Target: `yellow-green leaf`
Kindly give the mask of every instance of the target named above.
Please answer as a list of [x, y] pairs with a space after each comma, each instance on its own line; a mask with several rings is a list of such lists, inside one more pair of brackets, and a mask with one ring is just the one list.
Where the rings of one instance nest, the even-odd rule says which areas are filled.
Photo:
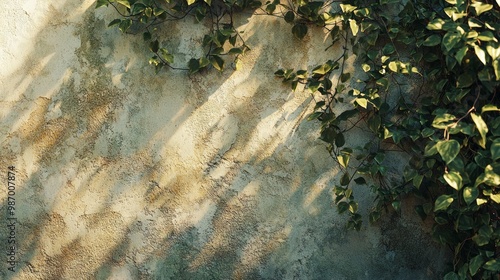
[[463, 184], [461, 175], [457, 172], [453, 171], [443, 175], [443, 176], [445, 180], [450, 186], [456, 190], [460, 190], [462, 188]]
[[460, 151], [460, 145], [458, 141], [454, 140], [442, 140], [436, 144], [436, 147], [438, 152], [441, 156], [443, 160], [447, 164], [454, 160], [459, 153]]
[[435, 202], [434, 209], [435, 213], [437, 211], [446, 210], [451, 204], [454, 200], [454, 199], [452, 196], [448, 195], [442, 195], [438, 197]]
[[356, 36], [359, 30], [359, 26], [357, 24], [356, 20], [352, 19], [349, 19], [349, 24], [353, 35]]
[[471, 113], [471, 117], [475, 124], [481, 136], [481, 138], [478, 142], [479, 145], [483, 148], [485, 148], [486, 144], [486, 135], [488, 131], [488, 128], [486, 124], [480, 115], [474, 114], [476, 113]]
[[465, 187], [463, 191], [463, 197], [466, 203], [469, 205], [473, 202], [475, 201], [479, 194], [479, 190], [475, 187]]
[[481, 62], [485, 65], [487, 64], [486, 57], [486, 53], [482, 48], [477, 45], [474, 45], [474, 50], [476, 55]]

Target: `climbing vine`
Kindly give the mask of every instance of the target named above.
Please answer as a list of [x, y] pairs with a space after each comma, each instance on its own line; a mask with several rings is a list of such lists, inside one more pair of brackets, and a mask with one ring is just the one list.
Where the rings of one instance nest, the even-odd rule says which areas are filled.
[[[338, 212], [349, 214], [348, 227], [359, 230], [363, 224], [352, 189], [353, 185], [366, 185], [376, 194], [376, 201], [369, 215], [370, 222], [375, 223], [387, 209], [399, 212], [406, 196], [415, 195], [422, 201], [414, 210], [422, 219], [433, 219], [432, 235], [437, 241], [449, 247], [453, 254], [453, 263], [444, 279], [497, 279], [500, 272], [500, 216], [500, 91], [500, 0], [380, 0], [310, 1], [306, 0], [270, 1], [263, 3], [253, 0], [97, 0], [97, 7], [112, 5], [121, 16], [109, 23], [126, 33], [141, 33], [152, 53], [149, 62], [159, 71], [164, 68], [183, 69], [193, 73], [212, 67], [220, 71], [225, 68], [225, 57], [230, 57], [237, 66], [239, 56], [251, 49], [233, 24], [233, 15], [245, 11], [276, 16], [290, 24], [292, 36], [302, 39], [309, 33], [322, 28], [330, 33], [330, 41], [325, 47], [343, 48], [343, 53], [311, 69], [277, 69], [273, 74], [296, 90], [306, 90], [313, 96], [316, 106], [307, 119], [319, 122], [321, 128], [319, 138], [326, 143], [327, 151], [343, 171], [333, 191]], [[161, 45], [161, 39], [155, 32], [155, 26], [190, 17], [209, 24], [210, 30], [199, 47], [206, 51], [203, 57], [190, 59], [186, 68], [174, 66], [174, 54]], [[387, 155], [396, 150], [409, 159], [400, 180], [388, 180]], [[356, 128], [372, 134], [371, 140], [361, 147], [349, 147], [345, 139]], [[345, 64], [350, 54], [355, 54], [362, 76], [346, 70]], [[338, 104], [350, 104], [350, 108], [340, 113], [335, 109]]]

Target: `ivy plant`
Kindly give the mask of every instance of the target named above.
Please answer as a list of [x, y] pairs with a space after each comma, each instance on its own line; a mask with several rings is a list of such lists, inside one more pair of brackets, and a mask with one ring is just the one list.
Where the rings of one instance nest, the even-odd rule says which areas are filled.
[[[233, 25], [233, 14], [247, 9], [281, 18], [291, 25], [291, 35], [301, 40], [307, 33], [325, 29], [331, 34], [326, 50], [333, 46], [345, 50], [340, 55], [309, 69], [277, 68], [274, 75], [295, 90], [306, 90], [314, 97], [315, 107], [307, 119], [318, 122], [320, 129], [319, 139], [326, 143], [327, 151], [343, 172], [333, 190], [338, 213], [349, 213], [348, 227], [359, 230], [363, 222], [353, 191], [353, 185], [367, 185], [375, 194], [375, 202], [368, 218], [373, 224], [388, 210], [399, 212], [407, 196], [416, 195], [421, 203], [415, 206], [415, 213], [423, 219], [433, 219], [432, 236], [453, 252], [452, 264], [443, 279], [498, 279], [500, 270], [500, 130], [500, 0], [345, 0], [341, 1], [275, 0], [264, 3], [253, 0], [97, 0], [97, 7], [112, 5], [121, 17], [110, 22], [109, 26], [116, 26], [123, 32], [142, 33], [152, 53], [150, 62], [159, 71], [166, 67], [174, 69], [174, 56], [161, 43], [161, 39], [154, 32], [155, 26], [190, 16], [199, 21], [208, 20], [212, 27], [199, 47], [206, 50], [204, 57], [191, 59], [186, 70], [192, 73], [211, 67], [221, 71], [225, 68], [223, 56], [231, 55], [236, 59], [250, 49]], [[409, 159], [401, 178], [389, 180], [387, 158], [395, 151], [402, 153]], [[363, 146], [350, 147], [346, 142], [349, 133], [361, 130], [372, 135]], [[351, 53], [355, 56], [362, 76], [346, 71], [345, 63]], [[338, 104], [348, 104], [349, 108], [340, 113], [335, 109]]]

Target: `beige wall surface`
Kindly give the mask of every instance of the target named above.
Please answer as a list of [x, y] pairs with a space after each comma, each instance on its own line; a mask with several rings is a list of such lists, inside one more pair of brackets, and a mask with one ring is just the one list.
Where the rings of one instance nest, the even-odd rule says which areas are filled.
[[[426, 236], [419, 220], [411, 218], [411, 209], [403, 211], [402, 219], [390, 216], [377, 226], [366, 225], [360, 232], [345, 231], [346, 216], [338, 215], [332, 203], [332, 188], [339, 171], [317, 138], [318, 128], [314, 122], [305, 122], [303, 113], [312, 111], [311, 97], [305, 92], [292, 92], [271, 74], [279, 67], [306, 68], [342, 51], [331, 49], [326, 52], [322, 36], [308, 37], [301, 42], [292, 38], [289, 25], [269, 17], [250, 16], [238, 24], [252, 50], [242, 58], [242, 69], [191, 75], [181, 71], [164, 71], [156, 75], [147, 62], [148, 54], [140, 36], [127, 36], [105, 26], [115, 17], [111, 8], [95, 10], [93, 1], [60, 0], [56, 1], [0, 1], [0, 43], [0, 159], [1, 249], [0, 279], [435, 279], [443, 268], [442, 254]], [[177, 54], [178, 64], [200, 51], [193, 44], [203, 36], [203, 26], [193, 28], [192, 19], [170, 26], [169, 34], [180, 39], [170, 44]], [[366, 188], [359, 187], [357, 195], [365, 213], [373, 199]], [[8, 193], [8, 166], [15, 166], [15, 189]], [[348, 141], [364, 141], [361, 133]], [[14, 254], [15, 265], [9, 264], [10, 254]]]

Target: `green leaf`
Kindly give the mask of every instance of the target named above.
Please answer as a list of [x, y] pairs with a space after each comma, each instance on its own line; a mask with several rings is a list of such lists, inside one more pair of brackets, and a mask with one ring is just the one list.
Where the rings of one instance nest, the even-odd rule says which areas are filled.
[[500, 108], [496, 106], [491, 104], [486, 104], [488, 105], [484, 105], [481, 110], [481, 114], [482, 114], [486, 112], [495, 111], [500, 112]]
[[108, 26], [109, 27], [111, 27], [115, 25], [120, 24], [122, 20], [120, 19], [115, 19], [109, 23]]
[[451, 205], [454, 200], [454, 198], [450, 195], [441, 195], [436, 199], [434, 208], [434, 212], [445, 210]]
[[119, 25], [119, 29], [124, 33], [129, 29], [132, 24], [132, 20], [130, 19], [124, 19], [126, 20], [122, 20]]
[[450, 186], [456, 190], [460, 190], [462, 188], [463, 184], [462, 178], [460, 174], [458, 172], [454, 171], [453, 171], [443, 175], [443, 176], [445, 180]]
[[201, 57], [203, 58], [200, 58], [199, 63], [199, 67], [200, 69], [205, 67], [209, 65], [210, 64], [210, 60], [205, 57]]
[[150, 50], [154, 53], [157, 53], [159, 49], [159, 41], [157, 40], [150, 42], [149, 46]]
[[346, 186], [348, 185], [350, 181], [350, 177], [348, 173], [346, 171], [342, 176], [340, 180], [341, 187], [342, 186]]
[[468, 46], [464, 46], [462, 47], [457, 51], [455, 55], [455, 59], [460, 63], [458, 64], [461, 64], [463, 59], [466, 54], [468, 50]]
[[358, 105], [366, 109], [368, 104], [368, 100], [365, 98], [356, 98], [355, 101]]
[[224, 68], [224, 61], [220, 56], [214, 55], [212, 56], [210, 56], [210, 61], [216, 70], [222, 71]]
[[355, 213], [357, 212], [358, 208], [358, 203], [354, 201], [350, 201], [349, 204], [349, 211], [354, 214]]
[[500, 158], [500, 138], [496, 138], [492, 143], [490, 149], [492, 160], [495, 161]]
[[159, 51], [159, 53], [160, 57], [168, 63], [171, 64], [174, 62], [174, 56], [167, 51], [167, 49], [163, 48], [162, 47]]
[[347, 202], [343, 201], [342, 201], [338, 203], [337, 208], [338, 213], [341, 214], [348, 210], [349, 208], [349, 204]]
[[474, 50], [476, 55], [481, 62], [485, 65], [487, 64], [486, 57], [486, 53], [480, 46], [474, 45]]
[[474, 80], [473, 76], [468, 73], [463, 73], [465, 74], [460, 75], [457, 80], [457, 88], [467, 88], [471, 86], [474, 82]]
[[95, 9], [96, 7], [96, 9], [102, 6], [108, 6], [108, 2], [109, 4], [108, 0], [97, 0], [96, 5]]
[[474, 114], [476, 113], [471, 113], [471, 117], [475, 124], [476, 124], [476, 128], [477, 128], [481, 136], [481, 138], [478, 142], [479, 145], [484, 149], [486, 146], [486, 135], [488, 131], [488, 128], [486, 124], [480, 115]]
[[475, 187], [465, 187], [463, 191], [463, 197], [466, 203], [469, 205], [476, 200], [479, 194], [479, 190]]
[[460, 33], [451, 31], [446, 34], [445, 34], [442, 41], [442, 45], [444, 46], [447, 51], [449, 51], [460, 41], [462, 36]]
[[335, 144], [337, 147], [341, 147], [344, 146], [345, 142], [345, 139], [343, 133], [338, 133], [335, 138]]
[[500, 271], [500, 260], [496, 259], [493, 259], [488, 261], [483, 265], [484, 269], [491, 271], [497, 272]]
[[382, 52], [382, 54], [386, 56], [387, 56], [395, 52], [396, 49], [395, 48], [393, 44], [387, 44], [383, 47]]
[[122, 5], [130, 9], [131, 7], [131, 6], [128, 0], [116, 0], [117, 3]]
[[381, 121], [381, 117], [379, 115], [375, 115], [369, 119], [368, 122], [368, 127], [374, 132], [378, 132], [379, 127], [380, 129]]
[[289, 11], [285, 14], [284, 18], [287, 23], [292, 23], [294, 21], [295, 15], [293, 11]]
[[419, 189], [424, 177], [423, 175], [417, 175], [413, 178], [412, 182], [415, 188]]
[[477, 255], [469, 261], [469, 271], [472, 277], [473, 276], [478, 272], [484, 262], [484, 260], [482, 256], [481, 255]]
[[145, 41], [149, 41], [153, 38], [152, 37], [151, 33], [146, 31], [146, 32], [143, 33], [143, 40]]
[[188, 63], [189, 72], [191, 73], [195, 73], [195, 72], [199, 71], [200, 67], [199, 60], [194, 58], [192, 58]]
[[321, 116], [324, 113], [322, 112], [315, 112], [311, 114], [310, 114], [307, 119], [309, 121], [314, 120]]
[[340, 76], [340, 81], [343, 82], [347, 82], [345, 81], [349, 80], [351, 74], [349, 73], [342, 73]]
[[443, 279], [446, 280], [459, 280], [459, 277], [457, 273], [453, 272], [450, 272], [446, 274]]
[[458, 141], [454, 140], [441, 140], [443, 141], [439, 141], [436, 145], [437, 150], [446, 164], [448, 164], [456, 158], [460, 151], [460, 145]]
[[437, 114], [433, 121], [432, 126], [438, 129], [445, 129], [455, 122], [456, 118], [454, 115], [446, 113]]
[[423, 45], [426, 46], [430, 47], [435, 46], [441, 43], [441, 36], [436, 34], [434, 34], [429, 37], [423, 42]]
[[296, 23], [292, 28], [292, 33], [295, 37], [299, 39], [303, 39], [307, 33], [308, 28], [307, 27], [305, 24], [301, 23]]
[[369, 219], [370, 223], [373, 223], [379, 220], [381, 216], [381, 213], [378, 211], [372, 211], [369, 216]]
[[197, 1], [195, 0], [187, 0], [187, 2], [188, 6], [189, 6], [195, 3]]
[[362, 177], [357, 177], [359, 178], [354, 179], [355, 183], [359, 185], [361, 185], [366, 184], [366, 180]]

